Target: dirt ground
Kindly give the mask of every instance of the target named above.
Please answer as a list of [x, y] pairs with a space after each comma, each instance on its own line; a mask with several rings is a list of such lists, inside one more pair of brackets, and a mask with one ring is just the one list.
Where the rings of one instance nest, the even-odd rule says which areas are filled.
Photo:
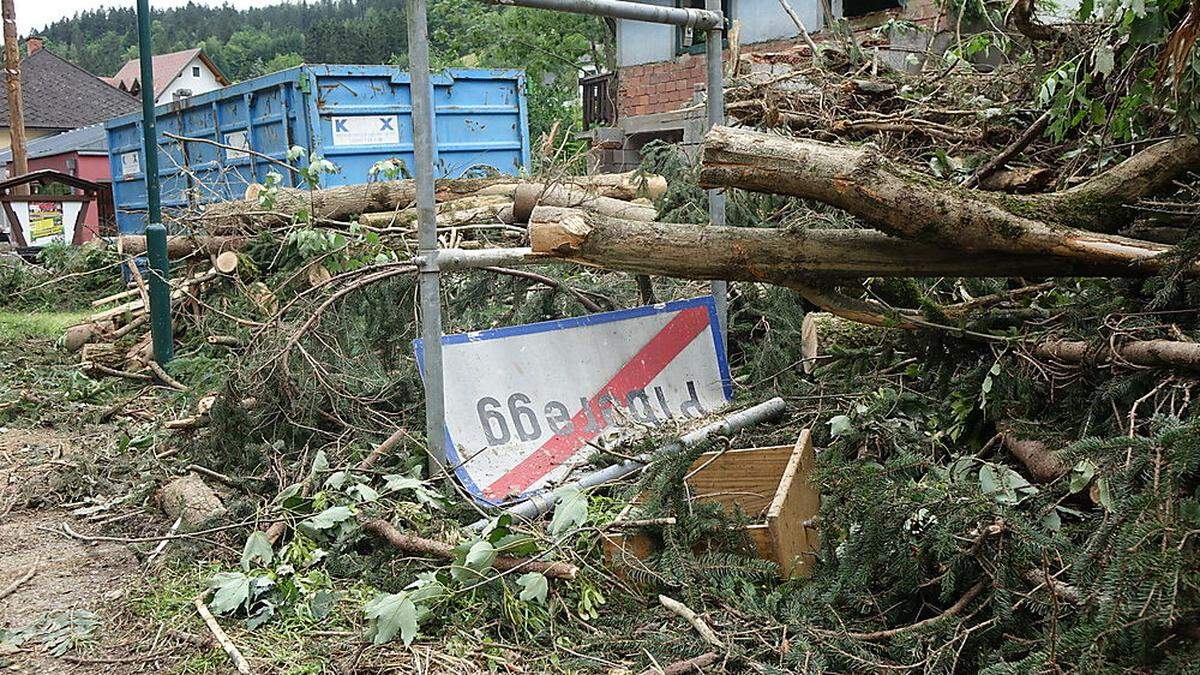
[[[37, 489], [49, 487], [58, 472], [78, 451], [73, 439], [51, 430], [5, 430], [0, 435], [0, 503], [7, 512], [0, 521], [0, 590], [16, 586], [0, 603], [0, 627], [10, 631], [41, 624], [54, 617], [69, 617], [84, 612], [94, 613], [100, 620], [92, 637], [96, 652], [116, 650], [114, 623], [118, 620], [128, 584], [138, 575], [138, 560], [124, 545], [115, 543], [87, 543], [53, 532], [66, 524], [74, 529], [86, 529], [77, 517], [64, 508], [37, 508]], [[0, 664], [5, 664], [9, 672], [50, 673], [129, 672], [119, 664], [80, 664], [50, 656], [36, 634], [17, 648], [7, 645], [0, 647]]]

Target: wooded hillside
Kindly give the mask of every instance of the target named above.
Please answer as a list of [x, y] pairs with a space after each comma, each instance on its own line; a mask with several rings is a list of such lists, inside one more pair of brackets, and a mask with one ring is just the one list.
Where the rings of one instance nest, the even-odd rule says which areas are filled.
[[[200, 46], [232, 81], [240, 81], [303, 63], [407, 64], [404, 0], [315, 0], [240, 10], [228, 5], [213, 7], [189, 3], [183, 7], [153, 11], [153, 39], [157, 54]], [[462, 66], [522, 68], [529, 74], [531, 122], [535, 135], [560, 119], [565, 123], [579, 117], [574, 112], [580, 63], [605, 63], [609, 38], [603, 23], [596, 18], [519, 9], [503, 11], [473, 0], [432, 0], [429, 11], [429, 30], [435, 67]], [[103, 7], [57, 21], [39, 32], [50, 49], [100, 76], [112, 76], [129, 59], [136, 57], [136, 17], [133, 9]]]

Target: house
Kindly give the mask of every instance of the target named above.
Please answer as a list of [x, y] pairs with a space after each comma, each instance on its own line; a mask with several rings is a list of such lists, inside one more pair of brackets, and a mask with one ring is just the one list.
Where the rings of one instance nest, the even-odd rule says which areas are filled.
[[[27, 144], [28, 167], [31, 173], [40, 170], [51, 170], [98, 184], [111, 184], [111, 175], [108, 157], [107, 135], [102, 123], [89, 126], [46, 137], [30, 140]], [[82, 222], [85, 242], [100, 232], [100, 209], [93, 208], [85, 211]], [[0, 151], [0, 162], [4, 167], [4, 179], [13, 175], [11, 150]], [[108, 212], [112, 210], [110, 193], [106, 193]]]
[[[177, 99], [202, 94], [229, 85], [229, 81], [205, 54], [198, 48], [153, 56], [152, 62], [156, 105], [165, 104]], [[140, 59], [134, 59], [127, 62], [108, 82], [135, 97], [140, 96]]]
[[[596, 170], [619, 171], [637, 167], [642, 146], [655, 139], [695, 146], [706, 128], [703, 104], [706, 79], [705, 38], [699, 30], [692, 34], [682, 27], [627, 20], [616, 20], [616, 72], [582, 79], [585, 137], [591, 142]], [[737, 22], [740, 55], [781, 51], [802, 43], [796, 24], [781, 4], [786, 1], [808, 31], [818, 42], [828, 33], [823, 5], [829, 6], [832, 16], [846, 19], [855, 32], [883, 29], [890, 39], [890, 47], [880, 48], [879, 60], [902, 69], [912, 52], [922, 53], [927, 45], [930, 29], [936, 28], [941, 14], [934, 0], [722, 0], [722, 8], [728, 20]], [[646, 0], [647, 4], [704, 9], [705, 0]], [[892, 21], [905, 23], [915, 30], [894, 29]], [[727, 59], [731, 50], [727, 45], [723, 53]]]
[[[30, 37], [27, 41], [28, 54], [21, 62], [23, 113], [27, 140], [35, 139], [94, 124], [137, 110], [138, 101], [72, 63], [43, 48], [42, 39]], [[9, 112], [7, 98], [0, 95], [0, 148], [7, 148], [10, 144]]]

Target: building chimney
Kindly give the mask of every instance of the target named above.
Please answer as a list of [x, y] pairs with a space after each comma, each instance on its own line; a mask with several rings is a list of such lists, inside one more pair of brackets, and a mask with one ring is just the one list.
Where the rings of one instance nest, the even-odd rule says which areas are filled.
[[29, 56], [43, 48], [44, 44], [43, 38], [35, 36], [29, 36], [26, 41], [27, 51]]

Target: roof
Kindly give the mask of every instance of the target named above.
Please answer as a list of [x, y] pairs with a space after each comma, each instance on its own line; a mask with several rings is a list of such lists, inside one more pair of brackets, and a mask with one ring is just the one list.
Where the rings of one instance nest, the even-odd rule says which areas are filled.
[[39, 169], [20, 176], [0, 180], [0, 192], [5, 192], [15, 186], [35, 182], [43, 184], [57, 182], [86, 191], [104, 190], [104, 185], [55, 170], [51, 169]]
[[[33, 129], [68, 130], [98, 123], [137, 110], [139, 105], [135, 98], [113, 87], [76, 65], [43, 48], [25, 57], [21, 63], [21, 77], [25, 127]], [[0, 128], [9, 128], [9, 111], [6, 97], [0, 97]]]
[[[231, 84], [221, 72], [203, 52], [199, 47], [191, 49], [154, 56], [152, 60], [154, 85], [156, 98], [162, 95], [170, 85], [193, 59], [199, 57], [223, 85]], [[140, 78], [140, 59], [132, 59], [125, 64], [111, 80], [115, 86], [131, 91]]]
[[[29, 140], [27, 144], [27, 159], [33, 159], [75, 152], [82, 154], [107, 154], [108, 145], [106, 131], [101, 123], [58, 134]], [[12, 158], [10, 149], [0, 150], [0, 164], [10, 162]]]

